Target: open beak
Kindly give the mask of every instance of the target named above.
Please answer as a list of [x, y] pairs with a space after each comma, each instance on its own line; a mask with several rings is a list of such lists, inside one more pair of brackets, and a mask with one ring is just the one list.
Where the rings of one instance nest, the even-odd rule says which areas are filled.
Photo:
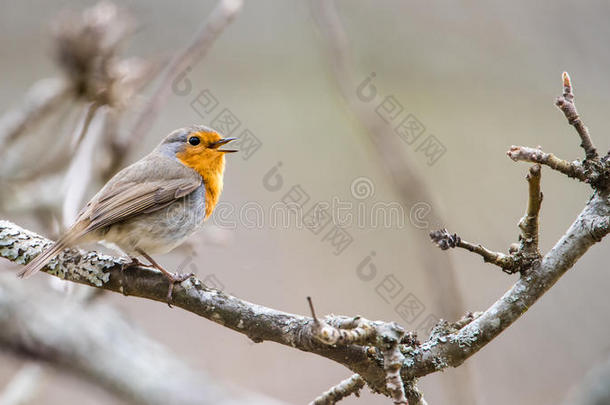
[[216, 142], [211, 146], [213, 149], [218, 149], [218, 151], [220, 152], [229, 153], [233, 153], [238, 151], [236, 150], [229, 150], [219, 149], [221, 146], [226, 144], [237, 139], [238, 138], [224, 138]]

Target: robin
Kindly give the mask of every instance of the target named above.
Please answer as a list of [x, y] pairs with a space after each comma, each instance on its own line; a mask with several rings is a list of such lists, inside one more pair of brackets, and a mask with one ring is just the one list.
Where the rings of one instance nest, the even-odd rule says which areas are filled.
[[174, 130], [148, 155], [117, 173], [87, 204], [79, 214], [75, 223], [48, 249], [41, 253], [18, 273], [19, 277], [26, 278], [38, 272], [54, 257], [64, 249], [78, 244], [94, 242], [104, 242], [119, 249], [132, 259], [127, 266], [140, 265], [137, 256], [141, 256], [150, 262], [150, 266], [162, 272], [169, 281], [168, 305], [171, 301], [173, 285], [189, 278], [193, 274], [175, 274], [166, 270], [155, 262], [149, 254], [167, 253], [186, 240], [212, 213], [222, 192], [226, 153], [237, 152], [220, 148], [236, 138], [222, 138], [216, 131], [200, 125]]

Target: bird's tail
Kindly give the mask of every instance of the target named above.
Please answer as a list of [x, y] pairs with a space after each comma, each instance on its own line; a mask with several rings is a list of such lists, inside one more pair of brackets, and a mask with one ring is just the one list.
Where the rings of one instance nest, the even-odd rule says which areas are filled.
[[44, 251], [36, 257], [17, 273], [18, 278], [28, 278], [39, 271], [52, 259], [59, 253], [69, 246], [62, 240], [58, 240], [60, 241], [55, 242], [51, 247]]
[[36, 257], [17, 273], [18, 278], [28, 278], [39, 271], [52, 259], [63, 250], [72, 246], [78, 242], [83, 236], [87, 234], [86, 226], [87, 225], [81, 222], [76, 222], [71, 228], [67, 230], [65, 234], [56, 241], [51, 247], [44, 251]]

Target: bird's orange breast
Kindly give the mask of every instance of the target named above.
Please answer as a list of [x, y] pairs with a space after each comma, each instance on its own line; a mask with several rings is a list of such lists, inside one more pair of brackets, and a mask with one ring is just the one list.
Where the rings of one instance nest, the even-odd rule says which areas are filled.
[[188, 148], [184, 151], [176, 154], [177, 159], [186, 166], [196, 171], [203, 179], [205, 190], [205, 201], [206, 219], [211, 215], [218, 201], [223, 188], [223, 176], [225, 163], [223, 155], [209, 155], [204, 148], [198, 148]]

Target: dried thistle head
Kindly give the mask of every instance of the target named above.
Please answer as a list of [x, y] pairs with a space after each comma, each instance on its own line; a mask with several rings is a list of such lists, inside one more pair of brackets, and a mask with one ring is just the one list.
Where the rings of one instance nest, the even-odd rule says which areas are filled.
[[112, 105], [121, 104], [124, 100], [132, 95], [133, 91], [125, 89], [125, 83], [132, 83], [135, 75], [142, 75], [143, 63], [136, 60], [119, 61], [118, 56], [121, 50], [121, 46], [134, 30], [135, 23], [128, 13], [109, 2], [101, 2], [96, 5], [79, 13], [72, 11], [64, 11], [58, 18], [53, 27], [55, 39], [55, 48], [56, 60], [73, 86], [76, 96], [101, 105]]

